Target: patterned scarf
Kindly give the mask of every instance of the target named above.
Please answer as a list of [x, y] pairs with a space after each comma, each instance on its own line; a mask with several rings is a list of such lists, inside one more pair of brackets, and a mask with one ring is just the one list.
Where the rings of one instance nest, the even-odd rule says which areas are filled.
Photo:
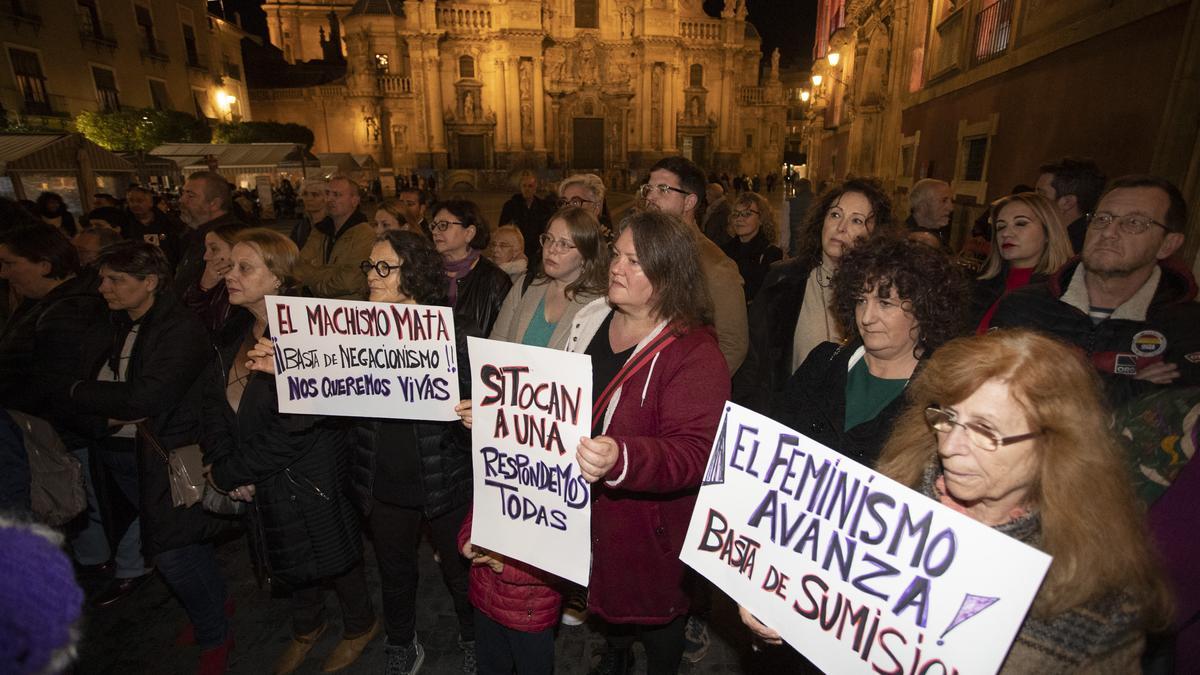
[[444, 261], [443, 265], [448, 277], [448, 294], [450, 306], [456, 306], [457, 302], [458, 288], [458, 280], [463, 278], [468, 275], [481, 256], [481, 250], [470, 248], [467, 256], [461, 260], [453, 262], [448, 261]]

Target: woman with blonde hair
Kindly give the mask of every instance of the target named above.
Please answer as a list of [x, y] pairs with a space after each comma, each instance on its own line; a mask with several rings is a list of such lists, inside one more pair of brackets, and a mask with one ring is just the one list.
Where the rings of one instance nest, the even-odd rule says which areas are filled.
[[295, 269], [300, 254], [291, 239], [266, 228], [252, 228], [239, 234], [230, 256], [232, 267], [225, 277], [231, 305], [243, 309], [230, 316], [203, 384], [202, 400], [203, 430], [201, 443], [211, 483], [235, 499], [254, 503], [251, 516], [273, 580], [292, 590], [292, 639], [275, 664], [274, 673], [281, 675], [297, 670], [328, 626], [325, 609], [324, 586], [332, 586], [342, 609], [342, 639], [323, 663], [326, 673], [352, 665], [379, 630], [364, 575], [359, 518], [347, 495], [351, 429], [345, 418], [281, 413], [278, 409], [275, 376], [251, 368], [254, 346], [268, 331], [266, 295], [286, 295], [298, 284]]
[[490, 338], [494, 339], [559, 349], [563, 348], [574, 317], [581, 308], [605, 293], [608, 281], [609, 245], [592, 211], [584, 208], [567, 206], [551, 217], [546, 232], [540, 238], [543, 253], [535, 269], [517, 279], [502, 305]]
[[991, 527], [1053, 556], [1049, 571], [1001, 671], [1008, 673], [1057, 672], [1139, 672], [1145, 632], [1166, 627], [1170, 603], [1129, 480], [1120, 444], [1105, 425], [1109, 416], [1095, 370], [1061, 343], [1029, 330], [1001, 330], [950, 342], [936, 352], [908, 389], [909, 407], [900, 416], [876, 468], [880, 472]]
[[737, 196], [730, 213], [730, 221], [733, 237], [721, 247], [724, 253], [737, 263], [739, 271], [744, 281], [744, 288], [747, 304], [753, 300], [765, 277], [769, 266], [783, 258], [783, 252], [777, 245], [778, 233], [775, 215], [767, 199], [754, 192], [744, 192]]
[[1039, 283], [1069, 260], [1072, 254], [1070, 239], [1054, 204], [1049, 200], [1034, 192], [1023, 192], [1001, 198], [991, 205], [992, 246], [972, 294], [971, 305], [971, 321], [978, 333], [986, 332], [1000, 299], [1009, 293], [1031, 283]]

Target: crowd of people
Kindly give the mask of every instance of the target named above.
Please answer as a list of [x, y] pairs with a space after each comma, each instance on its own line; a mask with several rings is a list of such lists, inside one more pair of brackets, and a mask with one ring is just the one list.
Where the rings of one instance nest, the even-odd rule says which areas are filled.
[[[341, 640], [320, 664], [325, 673], [350, 667], [382, 631], [387, 675], [415, 675], [426, 660], [417, 613], [419, 546], [428, 537], [454, 608], [463, 673], [553, 673], [555, 631], [588, 619], [606, 638], [594, 674], [633, 673], [635, 641], [644, 645], [646, 673], [666, 674], [705, 657], [714, 589], [683, 566], [680, 553], [725, 400], [741, 403], [1014, 539], [1052, 554], [1050, 570], [1010, 650], [1003, 672], [1185, 672], [1197, 666], [1194, 592], [1177, 575], [1198, 560], [1154, 536], [1134, 489], [1128, 448], [1112, 424], [1113, 413], [1149, 396], [1200, 399], [1200, 313], [1194, 280], [1175, 254], [1183, 243], [1188, 209], [1177, 187], [1157, 176], [1131, 175], [1108, 181], [1092, 161], [1071, 158], [1041, 167], [1035, 186], [995, 200], [958, 255], [951, 255], [953, 192], [945, 181], [921, 179], [908, 191], [910, 214], [901, 218], [879, 180], [852, 177], [817, 189], [798, 179], [786, 221], [750, 180], [721, 180], [680, 156], [653, 165], [632, 210], [613, 222], [601, 177], [570, 175], [543, 197], [536, 173], [522, 171], [494, 229], [476, 202], [406, 186], [367, 213], [361, 187], [345, 176], [306, 179], [297, 189], [302, 216], [288, 234], [240, 219], [230, 186], [217, 172], [192, 173], [180, 191], [177, 215], [158, 208], [154, 191], [133, 186], [119, 203], [98, 203], [77, 224], [56, 195], [43, 196], [32, 209], [0, 202], [0, 279], [7, 285], [0, 343], [0, 402], [8, 412], [44, 419], [85, 472], [88, 506], [71, 521], [9, 537], [44, 556], [64, 537], [76, 576], [97, 611], [117, 604], [159, 573], [190, 618], [176, 642], [198, 646], [198, 673], [225, 673], [234, 647], [235, 602], [214, 546], [242, 531], [257, 568], [291, 603], [290, 641], [274, 663], [278, 675], [299, 670], [330, 625], [324, 592], [333, 591], [340, 609]], [[593, 486], [591, 576], [586, 589], [471, 543], [472, 463], [468, 335], [584, 354], [592, 361], [594, 427], [574, 450], [580, 474]], [[290, 414], [278, 410], [266, 300], [269, 294], [453, 307], [462, 397], [453, 423]], [[30, 469], [20, 429], [5, 412], [0, 508], [30, 513]], [[168, 470], [172, 449], [198, 445], [209, 490], [201, 504], [176, 504]], [[5, 672], [51, 672], [69, 663], [78, 635], [68, 630], [56, 641], [0, 664]], [[812, 666], [745, 608], [741, 635], [803, 673]], [[77, 627], [84, 598], [56, 565], [47, 565], [69, 607], [58, 620]], [[370, 537], [383, 592], [375, 599], [366, 581], [363, 538]]]

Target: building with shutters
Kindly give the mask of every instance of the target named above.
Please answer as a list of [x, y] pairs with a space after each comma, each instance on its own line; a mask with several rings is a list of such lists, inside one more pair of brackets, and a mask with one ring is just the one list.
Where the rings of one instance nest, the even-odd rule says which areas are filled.
[[[761, 39], [748, 21], [743, 0], [728, 0], [719, 17], [707, 16], [700, 0], [453, 0], [360, 0], [351, 3], [316, 0], [269, 0], [264, 4], [272, 44], [281, 51], [298, 83], [291, 84], [287, 72], [268, 73], [250, 89], [256, 118], [305, 124], [315, 132], [315, 151], [369, 154], [401, 175], [438, 172], [441, 186], [499, 184], [518, 168], [599, 172], [614, 186], [627, 186], [663, 155], [684, 154], [711, 171], [762, 173], [778, 170], [783, 157], [785, 117], [777, 64], [762, 66]], [[313, 68], [322, 63], [333, 76], [322, 79]]]

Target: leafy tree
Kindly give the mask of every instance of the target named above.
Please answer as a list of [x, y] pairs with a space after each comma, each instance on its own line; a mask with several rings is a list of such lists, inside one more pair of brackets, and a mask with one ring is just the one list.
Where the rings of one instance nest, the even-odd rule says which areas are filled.
[[107, 149], [117, 151], [148, 151], [165, 143], [208, 143], [212, 134], [206, 123], [184, 112], [147, 109], [132, 109], [109, 112], [84, 111], [75, 117], [75, 128], [91, 141]]
[[303, 145], [306, 150], [311, 149], [315, 138], [311, 129], [297, 123], [282, 123], [271, 121], [244, 121], [240, 122], [224, 122], [217, 124], [213, 131], [213, 143], [291, 143]]

